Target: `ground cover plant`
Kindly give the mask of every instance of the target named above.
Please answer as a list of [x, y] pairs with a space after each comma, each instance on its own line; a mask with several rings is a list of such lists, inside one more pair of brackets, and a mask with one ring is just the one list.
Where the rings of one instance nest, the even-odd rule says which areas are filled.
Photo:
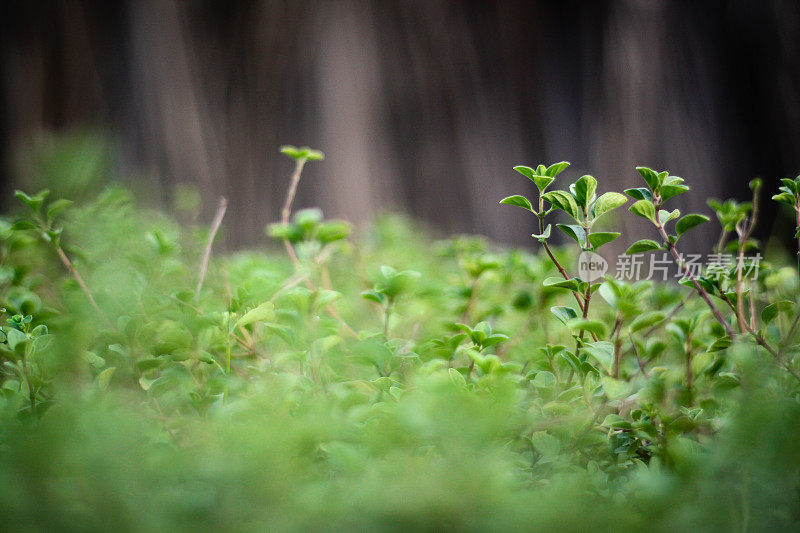
[[[665, 202], [690, 190], [683, 179], [643, 167], [636, 169], [645, 186], [600, 194], [598, 180], [587, 175], [566, 186], [567, 162], [514, 169], [537, 187], [539, 197], [510, 196], [500, 202], [525, 209], [539, 246], [534, 252], [501, 249], [478, 237], [460, 236], [438, 241], [405, 217], [385, 217], [358, 237], [346, 221], [326, 219], [319, 209], [293, 209], [304, 165], [324, 159], [321, 151], [284, 146], [283, 153], [295, 162], [281, 219], [266, 230], [278, 247], [219, 256], [212, 246], [226, 214], [223, 200], [210, 228], [191, 222], [196, 202], [178, 202], [176, 219], [138, 206], [129, 190], [112, 186], [82, 202], [17, 192], [21, 210], [0, 222], [0, 278], [4, 312], [0, 338], [0, 506], [6, 527], [22, 530], [140, 531], [255, 530], [678, 530], [741, 531], [797, 528], [800, 523], [800, 369], [798, 365], [798, 267], [752, 264], [762, 186], [754, 180], [752, 202], [709, 201], [710, 216], [665, 209]], [[660, 254], [683, 274], [679, 283], [583, 276], [577, 259], [619, 239], [613, 216], [642, 216], [652, 229], [649, 235], [627, 236], [629, 254]], [[718, 223], [717, 262], [697, 270], [683, 253], [681, 237], [703, 223]], [[800, 240], [800, 179], [787, 180], [772, 199], [797, 211]], [[576, 243], [573, 248], [551, 246], [554, 226]]]

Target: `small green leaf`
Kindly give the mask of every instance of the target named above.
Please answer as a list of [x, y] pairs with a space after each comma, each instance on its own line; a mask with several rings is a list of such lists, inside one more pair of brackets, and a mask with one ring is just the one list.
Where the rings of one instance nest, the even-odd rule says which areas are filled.
[[116, 367], [110, 367], [97, 374], [99, 375], [95, 378], [95, 382], [100, 390], [106, 390], [110, 383], [111, 379], [113, 375], [116, 370]]
[[680, 215], [680, 209], [676, 209], [671, 212], [664, 210], [659, 210], [658, 215], [658, 220], [663, 227], [666, 223], [679, 217]]
[[381, 304], [383, 303], [383, 296], [379, 293], [374, 290], [366, 290], [361, 293], [362, 298]]
[[663, 249], [662, 245], [655, 241], [648, 239], [642, 239], [631, 245], [625, 253], [626, 255], [630, 255], [640, 253]]
[[64, 199], [60, 199], [54, 201], [48, 205], [47, 210], [47, 219], [51, 221], [74, 203], [70, 200]]
[[587, 212], [589, 206], [594, 199], [597, 185], [597, 181], [592, 175], [583, 175], [575, 184], [575, 196], [577, 204]]
[[457, 385], [462, 386], [466, 386], [467, 383], [464, 375], [454, 368], [450, 368], [448, 371], [450, 378], [451, 382]]
[[502, 199], [499, 203], [501, 204], [517, 206], [532, 212], [535, 212], [531, 203], [527, 198], [521, 195], [513, 195]]
[[538, 388], [546, 388], [551, 387], [555, 385], [557, 381], [554, 374], [548, 371], [541, 371], [537, 373], [532, 381], [533, 385]]
[[689, 191], [690, 190], [688, 186], [677, 184], [679, 185], [663, 185], [660, 190], [660, 194], [662, 202], [666, 200]]
[[796, 201], [795, 197], [791, 194], [786, 192], [784, 192], [775, 195], [771, 198], [775, 201], [789, 205], [794, 207], [796, 205]]
[[613, 413], [606, 416], [601, 424], [601, 426], [619, 429], [629, 429], [632, 427], [631, 423], [623, 418], [617, 414]]
[[519, 165], [512, 168], [532, 181], [536, 172], [535, 170], [527, 166]]
[[636, 169], [639, 173], [644, 179], [651, 191], [656, 192], [659, 190], [662, 180], [659, 179], [659, 175], [653, 170], [647, 167], [636, 167]]
[[710, 220], [707, 216], [700, 214], [687, 214], [680, 219], [676, 224], [675, 229], [679, 237], [691, 229]]
[[792, 310], [794, 306], [793, 302], [786, 300], [782, 300], [773, 303], [765, 307], [761, 314], [761, 318], [764, 325], [768, 325], [770, 323], [777, 317], [780, 312], [787, 312]]
[[567, 280], [560, 277], [548, 277], [543, 282], [543, 286], [548, 287], [555, 287], [567, 289], [574, 291], [580, 291], [580, 280], [575, 278]]
[[587, 237], [589, 243], [593, 249], [597, 250], [603, 245], [616, 239], [621, 235], [619, 232], [598, 232], [594, 233], [590, 233]]
[[570, 320], [567, 325], [574, 331], [579, 331], [583, 330], [591, 332], [600, 337], [605, 336], [606, 332], [605, 324], [599, 320], [595, 320], [579, 317]]
[[545, 228], [542, 234], [532, 234], [532, 237], [535, 238], [541, 242], [542, 242], [549, 238], [551, 234], [551, 226], [549, 223]]
[[551, 166], [546, 169], [545, 174], [550, 177], [554, 178], [564, 170], [571, 164], [565, 161], [561, 162], [552, 164]]
[[581, 350], [599, 362], [603, 369], [609, 374], [612, 370], [614, 356], [613, 353], [613, 345], [607, 341], [599, 341], [595, 342], [586, 343]]
[[531, 441], [535, 449], [545, 458], [556, 458], [559, 454], [561, 450], [561, 444], [558, 438], [549, 434], [544, 431], [538, 431], [531, 434]]
[[631, 333], [637, 332], [642, 329], [650, 327], [664, 320], [666, 315], [661, 311], [651, 311], [643, 314], [639, 315], [634, 319], [629, 328]]
[[647, 200], [640, 200], [636, 202], [629, 208], [630, 212], [636, 215], [649, 220], [655, 224], [656, 223], [655, 216], [655, 207], [653, 203]]
[[794, 180], [790, 179], [785, 179], [785, 178], [780, 180], [781, 182], [792, 194], [797, 195], [798, 191], [798, 186], [796, 182]]
[[533, 177], [533, 180], [538, 189], [540, 194], [544, 193], [549, 185], [553, 182], [555, 178], [548, 176], [543, 176], [537, 175]]
[[16, 329], [9, 328], [6, 333], [6, 340], [8, 345], [11, 350], [14, 350], [17, 345], [21, 342], [26, 341], [27, 337], [24, 333]]
[[321, 151], [305, 147], [298, 148], [290, 145], [285, 145], [280, 148], [281, 153], [295, 160], [300, 160], [315, 161], [324, 159], [324, 155]]
[[633, 198], [637, 200], [643, 200], [652, 201], [653, 199], [652, 195], [650, 190], [646, 188], [632, 188], [630, 189], [626, 189], [624, 192]]
[[244, 314], [241, 318], [239, 318], [236, 324], [237, 327], [242, 327], [257, 322], [272, 321], [274, 318], [274, 306], [272, 302], [266, 302]]
[[731, 346], [732, 342], [729, 337], [725, 336], [717, 339], [708, 347], [707, 352], [714, 352], [723, 350]]
[[625, 204], [627, 200], [625, 196], [619, 193], [613, 192], [607, 192], [600, 196], [596, 201], [594, 205], [594, 217], [598, 218], [604, 214]]
[[569, 320], [579, 317], [577, 313], [573, 308], [566, 306], [555, 306], [550, 308], [551, 312], [555, 315], [557, 319], [566, 325]]
[[557, 227], [563, 232], [577, 242], [582, 249], [587, 248], [587, 237], [584, 228], [578, 225], [556, 224]]
[[578, 206], [573, 196], [565, 191], [557, 190], [545, 193], [542, 198], [550, 203], [554, 207], [563, 211], [570, 215], [573, 219], [578, 220], [579, 215], [578, 212]]

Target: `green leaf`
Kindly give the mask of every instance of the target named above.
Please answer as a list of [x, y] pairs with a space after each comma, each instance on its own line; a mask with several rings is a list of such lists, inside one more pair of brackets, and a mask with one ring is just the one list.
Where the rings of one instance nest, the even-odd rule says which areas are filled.
[[318, 225], [314, 234], [314, 238], [320, 242], [326, 244], [347, 238], [351, 234], [352, 228], [351, 224], [347, 222], [339, 220], [331, 220]]
[[558, 438], [549, 434], [544, 431], [538, 431], [531, 434], [531, 441], [536, 451], [546, 458], [557, 458], [561, 450], [561, 444]]
[[653, 203], [647, 200], [640, 200], [636, 202], [629, 208], [630, 212], [636, 215], [649, 220], [655, 224], [656, 223], [655, 216], [655, 207]]
[[536, 176], [536, 171], [530, 167], [521, 165], [513, 167], [513, 169], [526, 177], [532, 181], [533, 181], [535, 174]]
[[723, 350], [731, 346], [732, 342], [729, 337], [725, 336], [717, 339], [708, 347], [707, 352], [714, 352]]
[[650, 311], [636, 317], [631, 324], [629, 328], [631, 333], [637, 332], [642, 329], [650, 327], [664, 320], [666, 315], [661, 311]]
[[116, 367], [110, 367], [97, 374], [99, 375], [95, 378], [95, 382], [100, 390], [106, 390], [110, 383], [111, 379], [113, 375], [116, 370]]
[[551, 226], [549, 223], [545, 228], [542, 234], [533, 234], [531, 235], [532, 237], [537, 239], [541, 242], [543, 242], [550, 237], [551, 233]]
[[244, 314], [236, 323], [236, 327], [242, 327], [257, 322], [273, 321], [275, 316], [274, 310], [274, 306], [272, 302], [266, 302]]
[[555, 287], [567, 289], [574, 291], [580, 291], [580, 281], [575, 278], [566, 280], [561, 277], [554, 277], [556, 276], [547, 278], [543, 282], [543, 286], [548, 287]]
[[555, 315], [557, 319], [566, 325], [569, 320], [579, 317], [577, 313], [573, 308], [566, 306], [554, 306], [550, 308], [551, 312]]
[[660, 190], [660, 194], [662, 202], [667, 200], [671, 198], [689, 191], [689, 187], [682, 185], [663, 185]]
[[680, 209], [676, 209], [671, 212], [664, 210], [659, 210], [658, 215], [658, 220], [663, 227], [668, 222], [679, 217], [680, 215]]
[[454, 368], [450, 368], [448, 371], [451, 382], [457, 385], [462, 386], [466, 386], [467, 383], [464, 375]]
[[663, 249], [662, 245], [655, 241], [648, 239], [643, 239], [638, 241], [629, 247], [625, 254], [628, 255], [647, 252], [657, 250]]
[[591, 332], [595, 334], [599, 337], [605, 336], [606, 332], [605, 324], [599, 320], [595, 320], [579, 317], [570, 320], [567, 324], [572, 330], [577, 331], [583, 330]]
[[27, 336], [22, 332], [16, 329], [10, 328], [6, 333], [6, 341], [10, 349], [14, 350], [17, 345], [21, 342], [27, 340]]
[[550, 177], [554, 178], [564, 170], [571, 164], [565, 161], [561, 162], [552, 164], [551, 166], [546, 169], [545, 174]]
[[285, 145], [280, 148], [281, 153], [295, 160], [305, 160], [310, 161], [323, 160], [324, 156], [323, 152], [307, 147], [302, 147], [298, 148], [290, 145]]
[[646, 188], [631, 188], [624, 191], [627, 194], [637, 200], [643, 200], [652, 201], [653, 199], [652, 195], [650, 190]]
[[609, 374], [612, 370], [614, 356], [613, 353], [613, 345], [607, 341], [599, 341], [587, 343], [582, 347], [582, 351], [600, 363], [604, 370]]
[[657, 173], [653, 170], [647, 167], [636, 167], [636, 169], [639, 173], [644, 179], [651, 191], [656, 192], [659, 190], [662, 181]]
[[772, 198], [775, 201], [789, 205], [793, 207], [797, 204], [795, 198], [792, 194], [785, 192], [772, 196]]
[[49, 204], [47, 208], [46, 214], [48, 221], [51, 221], [74, 203], [70, 200], [64, 199], [58, 199]]
[[318, 208], [305, 208], [297, 211], [292, 219], [294, 224], [295, 224], [307, 232], [312, 231], [323, 219], [323, 212]]
[[34, 212], [38, 213], [42, 206], [50, 191], [46, 189], [39, 191], [35, 196], [31, 196], [20, 190], [15, 190], [14, 196]]
[[555, 178], [547, 176], [535, 175], [533, 180], [538, 189], [540, 194], [544, 193], [549, 185], [553, 182]]
[[629, 429], [632, 427], [631, 423], [623, 418], [617, 414], [613, 413], [606, 416], [601, 424], [601, 426], [619, 429]]
[[521, 195], [513, 195], [503, 199], [498, 203], [502, 204], [509, 205], [520, 207], [529, 211], [535, 212], [531, 203], [527, 198]]
[[792, 310], [794, 306], [793, 302], [786, 300], [782, 300], [773, 303], [765, 307], [761, 314], [761, 318], [764, 325], [768, 325], [770, 323], [777, 317], [780, 312], [787, 312]]
[[554, 207], [566, 212], [568, 214], [577, 221], [579, 216], [578, 211], [578, 206], [573, 196], [565, 191], [557, 190], [545, 193], [542, 198], [550, 203]]
[[785, 179], [785, 178], [780, 180], [781, 182], [792, 194], [797, 195], [798, 191], [798, 185], [794, 180], [790, 179]]
[[604, 376], [602, 378], [604, 392], [611, 400], [627, 397], [631, 392], [631, 387], [629, 383], [623, 380], [622, 380]]
[[575, 184], [575, 198], [578, 205], [583, 208], [585, 212], [588, 212], [588, 208], [590, 204], [594, 199], [597, 185], [597, 181], [593, 176], [587, 175], [583, 175]]
[[610, 211], [615, 209], [623, 205], [627, 202], [627, 198], [622, 194], [614, 192], [607, 192], [600, 196], [594, 204], [594, 215], [595, 219]]
[[587, 246], [587, 238], [585, 230], [581, 226], [577, 225], [557, 224], [556, 226], [563, 232], [577, 242], [582, 249], [585, 249]]
[[589, 243], [593, 249], [597, 250], [603, 245], [616, 239], [621, 235], [619, 232], [598, 232], [594, 233], [590, 233], [587, 237]]
[[679, 219], [675, 227], [678, 236], [682, 235], [691, 229], [710, 220], [707, 216], [700, 214], [688, 214]]
[[555, 385], [557, 381], [554, 374], [548, 371], [539, 371], [536, 375], [532, 381], [533, 385], [538, 388], [546, 388], [551, 387]]

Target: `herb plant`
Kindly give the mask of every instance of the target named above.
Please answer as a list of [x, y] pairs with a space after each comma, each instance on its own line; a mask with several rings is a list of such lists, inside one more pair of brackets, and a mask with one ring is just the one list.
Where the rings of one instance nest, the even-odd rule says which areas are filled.
[[[605, 193], [599, 180], [587, 175], [559, 187], [569, 163], [515, 167], [539, 192], [533, 201], [516, 194], [500, 202], [528, 210], [537, 251], [505, 250], [477, 237], [461, 236], [435, 241], [418, 224], [397, 216], [384, 217], [358, 236], [345, 221], [327, 220], [318, 208], [292, 209], [305, 163], [324, 159], [317, 149], [283, 147], [294, 165], [280, 219], [266, 228], [278, 249], [212, 254], [227, 206], [222, 199], [209, 229], [180, 224], [165, 215], [140, 207], [128, 191], [112, 186], [75, 205], [47, 194], [16, 193], [22, 208], [14, 218], [0, 219], [0, 280], [2, 301], [0, 399], [0, 502], [6, 527], [27, 530], [434, 530], [605, 530], [789, 530], [800, 526], [800, 460], [795, 450], [800, 421], [798, 274], [795, 268], [763, 262], [757, 273], [750, 267], [759, 245], [753, 232], [762, 204], [760, 179], [752, 182], [752, 199], [708, 202], [721, 227], [713, 252], [718, 260], [698, 271], [684, 254], [684, 234], [712, 217], [670, 210], [664, 205], [690, 188], [681, 178], [639, 167], [645, 187]], [[630, 196], [629, 212], [648, 220], [654, 231], [629, 245], [627, 254], [661, 254], [682, 270], [680, 284], [587, 275], [577, 260], [634, 240], [612, 229]], [[800, 178], [785, 181], [774, 199], [800, 212]], [[569, 247], [555, 245], [554, 228], [568, 237]]]

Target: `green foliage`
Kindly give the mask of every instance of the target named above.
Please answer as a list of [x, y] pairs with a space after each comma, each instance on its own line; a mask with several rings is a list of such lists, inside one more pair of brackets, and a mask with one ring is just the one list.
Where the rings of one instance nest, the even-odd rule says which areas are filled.
[[[356, 239], [345, 222], [326, 221], [319, 209], [302, 210], [269, 231], [282, 248], [211, 257], [203, 290], [195, 288], [207, 234], [137, 206], [129, 192], [113, 187], [74, 205], [47, 194], [17, 193], [22, 210], [16, 219], [0, 219], [0, 275], [3, 323], [0, 327], [0, 470], [3, 517], [7, 529], [36, 530], [519, 530], [792, 530], [800, 526], [800, 462], [795, 449], [800, 427], [798, 276], [791, 269], [765, 266], [755, 279], [742, 280], [736, 263], [716, 277], [703, 273], [693, 281], [726, 312], [722, 319], [737, 331], [730, 335], [692, 285], [581, 279], [567, 269], [579, 254], [614, 242], [621, 233], [596, 226], [599, 218], [625, 204], [622, 193], [598, 193], [598, 180], [586, 175], [567, 188], [549, 190], [568, 163], [514, 168], [535, 183], [541, 196], [533, 204], [519, 195], [503, 201], [535, 214], [540, 252], [501, 249], [479, 238], [460, 236], [434, 242], [421, 227], [399, 217], [385, 217]], [[638, 170], [648, 187], [626, 191], [658, 231], [660, 240], [639, 239], [628, 253], [674, 249], [677, 239], [709, 217], [661, 209], [666, 200], [688, 188], [680, 179], [642, 167]], [[737, 231], [736, 250], [750, 246], [754, 208], [721, 202], [716, 210], [723, 230]], [[550, 247], [552, 225], [575, 241], [571, 248]], [[292, 148], [287, 154], [305, 161], [315, 154]], [[740, 306], [748, 327], [738, 326]]]

